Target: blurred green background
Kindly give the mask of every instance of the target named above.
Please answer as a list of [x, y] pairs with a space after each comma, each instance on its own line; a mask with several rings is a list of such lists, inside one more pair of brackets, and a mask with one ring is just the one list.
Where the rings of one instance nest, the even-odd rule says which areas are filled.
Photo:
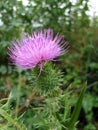
[[[74, 3], [70, 0], [28, 0], [28, 4], [25, 6], [21, 0], [0, 0], [0, 99], [6, 98], [12, 88], [16, 85], [18, 81], [17, 76], [17, 70], [14, 66], [10, 65], [7, 53], [9, 52], [7, 48], [11, 45], [13, 40], [17, 38], [19, 39], [24, 32], [31, 34], [33, 31], [41, 29], [51, 28], [54, 30], [55, 34], [59, 32], [70, 44], [70, 48], [68, 53], [60, 58], [60, 62], [54, 63], [65, 73], [65, 84], [72, 84], [73, 90], [72, 88], [73, 93], [77, 94], [85, 81], [87, 81], [88, 86], [87, 89], [79, 119], [80, 121], [78, 128], [80, 130], [98, 130], [98, 16], [94, 16], [92, 17], [88, 15], [89, 10], [90, 6], [89, 0], [78, 0]], [[24, 87], [26, 84], [26, 77], [22, 79]]]

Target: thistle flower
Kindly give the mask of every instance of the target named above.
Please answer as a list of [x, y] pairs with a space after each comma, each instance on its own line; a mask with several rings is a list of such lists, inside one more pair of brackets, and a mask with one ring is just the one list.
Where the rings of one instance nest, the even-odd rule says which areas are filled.
[[43, 31], [41, 30], [37, 32], [34, 32], [30, 37], [30, 35], [22, 37], [21, 41], [16, 40], [12, 46], [8, 48], [9, 50], [9, 54], [8, 54], [12, 63], [19, 67], [23, 68], [24, 69], [28, 69], [33, 68], [38, 65], [40, 68], [41, 70], [43, 65], [45, 61], [51, 61], [55, 58], [63, 54], [64, 50], [64, 47], [66, 47], [66, 52], [67, 50], [67, 45], [68, 45], [61, 36], [57, 34], [54, 38], [53, 35], [53, 31], [51, 29], [47, 29]]

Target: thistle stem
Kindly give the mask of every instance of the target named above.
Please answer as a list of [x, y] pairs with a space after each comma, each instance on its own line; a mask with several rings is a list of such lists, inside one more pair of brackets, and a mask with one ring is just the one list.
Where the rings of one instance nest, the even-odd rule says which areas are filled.
[[21, 74], [19, 72], [19, 82], [17, 90], [17, 94], [16, 105], [16, 110], [15, 114], [16, 118], [18, 113], [17, 112], [19, 106], [20, 96], [20, 91], [22, 83], [20, 82], [22, 82], [21, 79]]

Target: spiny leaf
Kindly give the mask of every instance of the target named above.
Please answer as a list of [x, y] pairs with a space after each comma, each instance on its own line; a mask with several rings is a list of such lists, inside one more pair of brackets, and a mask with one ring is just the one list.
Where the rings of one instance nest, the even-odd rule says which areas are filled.
[[22, 124], [20, 124], [14, 119], [4, 110], [1, 108], [0, 109], [0, 115], [2, 116], [7, 120], [9, 121], [7, 122], [11, 122], [18, 130], [26, 130], [25, 126]]

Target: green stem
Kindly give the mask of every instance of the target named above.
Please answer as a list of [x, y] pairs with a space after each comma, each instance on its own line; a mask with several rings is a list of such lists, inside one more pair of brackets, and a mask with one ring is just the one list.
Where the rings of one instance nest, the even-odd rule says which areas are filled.
[[[21, 74], [19, 72], [19, 82], [17, 90], [17, 94], [16, 105], [16, 116], [15, 114], [16, 118], [18, 113], [17, 112], [19, 106], [20, 96], [21, 83]], [[18, 96], [18, 94], [19, 94], [19, 95]]]
[[[8, 98], [5, 99], [8, 99], [6, 103], [7, 104], [2, 105], [2, 108], [8, 109], [10, 106], [10, 102], [11, 104], [12, 98], [13, 96], [12, 91], [11, 91]], [[0, 101], [2, 101], [1, 99]]]

